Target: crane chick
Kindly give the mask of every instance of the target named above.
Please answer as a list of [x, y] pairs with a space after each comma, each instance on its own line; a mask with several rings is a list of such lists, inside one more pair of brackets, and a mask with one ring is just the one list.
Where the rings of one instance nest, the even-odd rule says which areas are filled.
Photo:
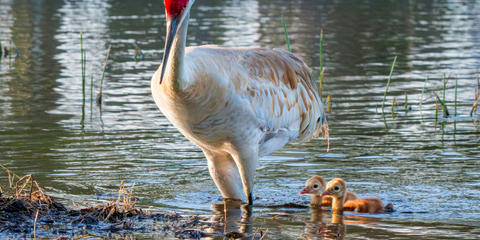
[[[328, 196], [321, 196], [322, 193], [325, 187], [325, 182], [323, 177], [319, 176], [314, 176], [307, 180], [307, 181], [304, 188], [300, 193], [300, 194], [304, 194], [311, 195], [312, 197], [310, 203], [312, 207], [322, 207], [320, 206], [328, 207], [332, 206], [332, 197]], [[345, 201], [357, 199], [356, 195], [352, 192], [347, 192]]]
[[347, 196], [347, 187], [345, 181], [340, 178], [335, 178], [328, 182], [325, 191], [321, 192], [321, 196], [331, 196], [333, 200], [332, 203], [332, 209], [334, 213], [339, 214], [343, 214], [343, 211], [353, 211], [361, 213], [372, 213], [389, 212], [393, 210], [393, 205], [394, 204], [390, 203], [385, 207], [380, 199], [376, 198], [363, 198], [352, 200], [346, 200]]

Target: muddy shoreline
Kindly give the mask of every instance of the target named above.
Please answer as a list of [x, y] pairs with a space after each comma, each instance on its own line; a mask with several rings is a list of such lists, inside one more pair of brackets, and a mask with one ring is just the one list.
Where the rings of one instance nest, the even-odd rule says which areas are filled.
[[166, 237], [185, 239], [196, 239], [204, 237], [235, 238], [249, 237], [259, 239], [265, 235], [260, 231], [252, 236], [237, 232], [219, 232], [205, 231], [212, 228], [212, 224], [207, 217], [182, 215], [175, 212], [161, 212], [144, 209], [136, 206], [137, 199], [133, 194], [133, 186], [128, 189], [122, 183], [119, 188], [117, 198], [108, 202], [82, 208], [66, 206], [60, 201], [44, 192], [32, 175], [20, 177], [6, 170], [8, 174], [9, 186], [0, 186], [0, 236], [16, 239], [37, 238], [71, 239], [92, 238], [103, 238], [128, 239], [138, 234], [153, 234]]

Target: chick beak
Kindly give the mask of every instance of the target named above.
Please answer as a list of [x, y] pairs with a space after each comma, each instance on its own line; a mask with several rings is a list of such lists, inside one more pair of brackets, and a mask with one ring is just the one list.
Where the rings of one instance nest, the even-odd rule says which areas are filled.
[[327, 191], [325, 191], [321, 193], [321, 196], [327, 196], [331, 194]]
[[299, 194], [306, 194], [311, 193], [311, 189], [307, 187], [306, 187], [301, 191], [300, 190]]

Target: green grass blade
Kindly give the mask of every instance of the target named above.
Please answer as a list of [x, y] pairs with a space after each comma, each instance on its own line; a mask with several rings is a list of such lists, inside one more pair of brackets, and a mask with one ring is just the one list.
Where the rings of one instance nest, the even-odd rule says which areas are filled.
[[323, 30], [322, 28], [320, 35], [320, 72], [322, 72], [324, 67], [323, 64], [324, 66], [324, 58], [323, 51], [324, 37]]
[[405, 95], [404, 110], [406, 114], [408, 111], [408, 96], [406, 92], [405, 91]]
[[455, 97], [454, 102], [455, 106], [454, 111], [455, 116], [457, 116], [457, 98], [458, 90], [457, 92], [458, 86], [458, 78], [456, 78], [455, 81]]
[[85, 88], [85, 71], [86, 59], [86, 55], [85, 51], [83, 47], [83, 34], [81, 31], [80, 36], [80, 47], [81, 59], [81, 63], [82, 83], [82, 115], [80, 123], [83, 131], [84, 126], [85, 112]]
[[382, 104], [382, 114], [384, 113], [384, 109], [386, 98], [388, 91], [391, 80], [392, 75], [395, 67], [397, 56], [395, 56], [392, 64], [390, 72], [387, 83], [386, 88], [383, 99]]
[[426, 85], [428, 81], [428, 75], [425, 81], [421, 94], [420, 105], [419, 107], [422, 120], [423, 120], [423, 110], [422, 112], [423, 104], [423, 100], [426, 87]]
[[440, 98], [436, 93], [434, 93], [438, 101], [442, 107], [445, 117], [448, 117], [450, 115], [446, 105], [444, 101], [441, 99]]
[[290, 43], [290, 42], [287, 29], [285, 17], [286, 16], [282, 15], [283, 26], [286, 40], [287, 48], [289, 52], [291, 52]]

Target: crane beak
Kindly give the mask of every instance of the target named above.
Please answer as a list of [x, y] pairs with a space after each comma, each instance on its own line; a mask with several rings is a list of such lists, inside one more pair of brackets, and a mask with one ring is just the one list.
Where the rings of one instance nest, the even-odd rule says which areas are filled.
[[174, 17], [172, 16], [168, 16], [167, 14], [167, 33], [165, 45], [164, 53], [162, 61], [162, 66], [159, 84], [161, 84], [163, 80], [165, 72], [171, 49], [173, 43], [175, 39], [177, 31], [184, 23], [186, 18], [188, 18], [190, 10], [195, 0], [190, 0], [185, 8], [180, 15]]
[[327, 191], [325, 191], [321, 193], [321, 196], [327, 196], [331, 194]]
[[174, 41], [178, 27], [178, 21], [176, 17], [168, 17], [167, 20], [167, 33], [164, 52], [162, 63], [161, 71], [160, 80], [159, 84], [161, 84], [163, 80], [165, 72], [171, 49], [173, 41]]

